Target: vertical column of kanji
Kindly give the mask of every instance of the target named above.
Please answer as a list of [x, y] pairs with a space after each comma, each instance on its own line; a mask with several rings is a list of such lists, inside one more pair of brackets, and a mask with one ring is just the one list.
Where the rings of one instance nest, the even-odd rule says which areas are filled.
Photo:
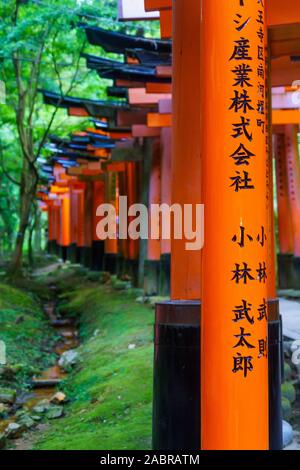
[[268, 449], [268, 370], [267, 347], [267, 231], [266, 186], [267, 158], [266, 152], [265, 59], [264, 35], [265, 21], [264, 0], [231, 0], [223, 3], [218, 0], [203, 0], [203, 52], [203, 160], [203, 195], [205, 207], [205, 237], [203, 271], [202, 364], [202, 449]]
[[278, 228], [279, 248], [280, 254], [289, 254], [293, 253], [293, 248], [294, 244], [293, 239], [293, 230], [291, 216], [291, 211], [289, 198], [288, 185], [287, 170], [285, 150], [285, 135], [277, 133], [274, 137], [274, 149], [276, 164], [277, 199], [278, 211]]
[[286, 158], [288, 181], [289, 200], [291, 209], [294, 240], [294, 254], [296, 258], [300, 258], [300, 173], [299, 160], [298, 137], [298, 126], [294, 125], [288, 125], [285, 132], [286, 150]]
[[267, 218], [268, 216], [267, 231], [268, 240], [267, 249], [267, 260], [268, 270], [267, 274], [268, 278], [268, 301], [274, 301], [278, 304], [276, 284], [276, 259], [275, 236], [274, 205], [274, 188], [273, 165], [273, 150], [272, 127], [272, 97], [271, 74], [271, 57], [270, 42], [268, 39], [268, 28], [266, 23], [265, 26], [265, 30], [263, 35], [265, 39], [266, 55], [266, 86], [259, 86], [257, 92], [260, 98], [264, 92], [266, 96], [266, 106], [262, 105], [260, 111], [267, 116], [266, 123], [266, 135], [267, 157], [267, 173], [266, 177], [267, 189], [267, 197], [266, 201], [267, 205]]

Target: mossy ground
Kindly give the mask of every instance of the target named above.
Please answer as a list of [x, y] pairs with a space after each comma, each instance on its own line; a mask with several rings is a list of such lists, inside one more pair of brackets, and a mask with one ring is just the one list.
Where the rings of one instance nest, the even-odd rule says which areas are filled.
[[[60, 288], [69, 286], [69, 291], [62, 296], [61, 310], [67, 313], [78, 317], [80, 325], [81, 345], [79, 349], [81, 361], [77, 369], [68, 377], [63, 388], [71, 402], [66, 408], [66, 416], [53, 424], [46, 433], [38, 438], [34, 448], [44, 450], [86, 450], [143, 449], [151, 449], [152, 379], [154, 310], [148, 306], [138, 304], [134, 301], [138, 294], [132, 290], [116, 291], [112, 287], [82, 279], [78, 273], [76, 280], [66, 272], [58, 281]], [[77, 289], [73, 289], [77, 281]]]
[[[0, 340], [4, 342], [6, 346], [6, 358], [9, 366], [13, 366], [14, 370], [18, 371], [12, 385], [19, 387], [24, 387], [32, 374], [42, 369], [47, 365], [54, 361], [53, 349], [53, 345], [56, 339], [53, 329], [48, 325], [40, 304], [37, 300], [34, 295], [18, 288], [12, 287], [4, 283], [0, 283]], [[0, 377], [0, 386], [7, 385], [5, 379]]]

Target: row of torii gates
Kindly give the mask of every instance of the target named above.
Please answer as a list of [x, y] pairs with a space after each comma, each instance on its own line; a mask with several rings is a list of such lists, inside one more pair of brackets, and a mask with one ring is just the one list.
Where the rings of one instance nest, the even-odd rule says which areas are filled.
[[[157, 304], [155, 336], [154, 423], [154, 448], [159, 449], [276, 449], [282, 448], [280, 394], [281, 372], [280, 340], [281, 332], [276, 288], [298, 288], [300, 284], [300, 186], [298, 136], [300, 118], [297, 81], [300, 77], [300, 3], [295, 0], [173, 0], [119, 0], [119, 17], [123, 20], [160, 20], [162, 40], [148, 40], [83, 24], [89, 43], [99, 47], [99, 56], [84, 54], [88, 68], [96, 70], [100, 77], [112, 79], [114, 84], [107, 88], [108, 101], [97, 101], [58, 95], [43, 89], [44, 103], [66, 108], [70, 116], [91, 117], [91, 127], [73, 134], [69, 140], [51, 136], [48, 146], [54, 156], [43, 166], [41, 176], [48, 182], [40, 187], [38, 196], [49, 217], [49, 249], [72, 261], [81, 262], [92, 269], [109, 271], [120, 276], [130, 275], [136, 285], [143, 286], [147, 295], [170, 295], [171, 301]], [[139, 202], [152, 203], [205, 204], [205, 245], [202, 251], [186, 251], [185, 240], [98, 240], [96, 232], [96, 209], [102, 202], [109, 202], [117, 208], [119, 195], [127, 195], [129, 205]], [[273, 155], [276, 165], [279, 247], [278, 284], [276, 280], [276, 264], [273, 180]], [[101, 48], [110, 53], [124, 54], [124, 62], [101, 58]], [[201, 382], [200, 377], [200, 342], [201, 346]]]

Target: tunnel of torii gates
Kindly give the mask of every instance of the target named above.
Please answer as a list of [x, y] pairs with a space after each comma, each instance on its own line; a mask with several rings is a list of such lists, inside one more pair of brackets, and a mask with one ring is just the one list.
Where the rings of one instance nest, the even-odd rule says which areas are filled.
[[[156, 307], [153, 413], [153, 446], [155, 450], [196, 449], [282, 449], [282, 437], [280, 384], [282, 379], [281, 327], [276, 287], [300, 289], [300, 177], [298, 148], [300, 63], [300, 2], [296, 0], [201, 0], [119, 0], [119, 20], [160, 20], [161, 40], [151, 40], [110, 31], [83, 24], [89, 44], [99, 47], [99, 56], [83, 55], [88, 68], [96, 70], [100, 77], [112, 80], [106, 102], [59, 95], [42, 89], [45, 104], [65, 108], [70, 116], [90, 117], [91, 126], [64, 139], [51, 135], [47, 144], [53, 155], [41, 168], [41, 183], [38, 194], [42, 210], [48, 212], [49, 251], [95, 270], [108, 271], [121, 277], [130, 276], [134, 285], [143, 287], [146, 295], [170, 296], [171, 301], [158, 303]], [[112, 203], [119, 210], [119, 197], [128, 196], [128, 204], [205, 204], [205, 241], [203, 251], [186, 251], [185, 240], [99, 240], [95, 231], [99, 218], [95, 211], [101, 203]], [[274, 210], [274, 193], [278, 212], [278, 270], [276, 264]], [[123, 54], [124, 62], [100, 57], [102, 48], [107, 52]], [[273, 187], [273, 168], [276, 168], [276, 193]]]

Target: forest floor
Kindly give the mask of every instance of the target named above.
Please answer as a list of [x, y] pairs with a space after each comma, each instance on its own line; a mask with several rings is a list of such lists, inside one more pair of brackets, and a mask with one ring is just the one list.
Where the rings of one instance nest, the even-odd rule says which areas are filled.
[[[96, 273], [91, 273], [79, 267], [54, 265], [36, 271], [31, 283], [19, 289], [0, 284], [0, 339], [7, 344], [7, 360], [13, 366], [22, 362], [23, 373], [13, 380], [19, 396], [30, 391], [28, 384], [32, 375], [52, 366], [57, 360], [55, 345], [59, 340], [56, 331], [48, 324], [41, 305], [54, 295], [50, 288], [55, 287], [57, 294], [57, 310], [60, 318], [72, 318], [76, 323], [79, 333], [78, 361], [57, 388], [66, 395], [67, 402], [63, 407], [63, 415], [57, 419], [49, 420], [42, 418], [38, 425], [18, 439], [10, 441], [9, 447], [17, 449], [62, 450], [151, 449], [153, 340], [154, 310], [151, 306], [135, 301], [141, 294], [139, 290], [130, 288], [128, 283], [115, 280]], [[0, 381], [0, 387], [9, 385]]]

